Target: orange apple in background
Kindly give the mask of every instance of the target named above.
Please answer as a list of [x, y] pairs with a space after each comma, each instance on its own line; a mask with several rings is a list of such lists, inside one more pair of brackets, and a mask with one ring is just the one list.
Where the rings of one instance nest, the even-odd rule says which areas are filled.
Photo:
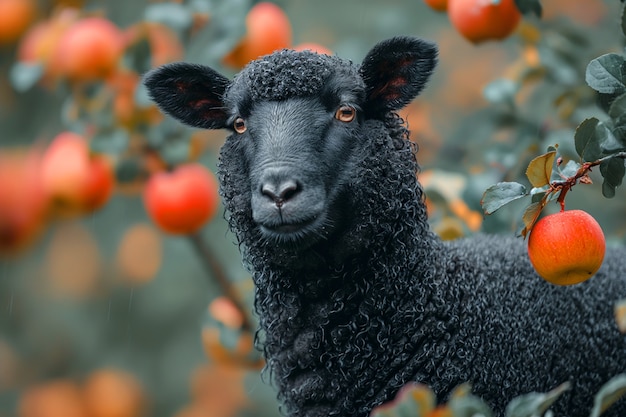
[[246, 34], [237, 46], [228, 54], [224, 58], [224, 63], [235, 68], [242, 68], [249, 62], [259, 57], [273, 52], [273, 51], [290, 47], [292, 42], [292, 30], [290, 22], [287, 16], [281, 8], [273, 3], [265, 2], [259, 2], [248, 13], [246, 17]]
[[90, 417], [138, 417], [142, 416], [146, 403], [144, 388], [135, 376], [125, 371], [111, 368], [103, 368], [95, 371], [90, 374], [85, 382], [83, 392], [83, 397], [85, 405]]
[[490, 40], [501, 40], [507, 37], [515, 30], [522, 16], [515, 3], [515, 0], [502, 0], [497, 2], [489, 0], [448, 0], [447, 11], [451, 23], [462, 36], [474, 43], [479, 43]]
[[15, 43], [19, 38], [27, 29], [36, 16], [36, 5], [34, 0], [0, 0], [0, 46]]
[[77, 383], [72, 380], [66, 379], [57, 379], [38, 384], [25, 389], [19, 399], [17, 414], [21, 417], [88, 417], [89, 415], [85, 408], [80, 387]]
[[582, 282], [593, 276], [598, 270], [602, 264], [605, 252], [605, 239], [601, 228], [595, 219], [587, 213], [580, 210], [570, 210], [551, 214], [539, 220], [532, 228], [528, 243], [528, 253], [530, 260], [538, 274], [547, 281], [559, 285], [570, 285]]
[[424, 0], [425, 3], [434, 10], [436, 11], [443, 12], [447, 11], [448, 5], [448, 0]]
[[165, 231], [172, 234], [189, 234], [200, 230], [208, 220], [216, 214], [219, 204], [218, 185], [214, 175], [203, 165], [196, 163], [179, 166], [171, 172], [160, 172], [152, 175], [145, 186], [143, 198], [146, 211], [155, 224]]
[[210, 303], [208, 309], [209, 313], [214, 319], [228, 327], [234, 329], [238, 329], [242, 327], [245, 319], [241, 311], [237, 307], [232, 300], [224, 296], [219, 296]]
[[90, 81], [109, 77], [115, 70], [122, 55], [124, 47], [124, 41], [121, 30], [109, 20], [99, 17], [92, 17], [79, 20], [67, 29], [60, 37], [53, 56], [54, 64], [58, 69], [61, 75], [71, 80], [78, 81]]
[[35, 150], [10, 150], [2, 149], [0, 153], [0, 254], [11, 255], [26, 247], [39, 233], [45, 221], [47, 206], [39, 172], [40, 162], [40, 154]]
[[43, 156], [41, 170], [43, 188], [50, 202], [54, 214], [66, 215], [85, 214], [93, 211], [103, 206], [111, 196], [114, 184], [114, 174], [110, 161], [103, 155], [91, 155], [88, 142], [81, 136], [72, 132], [62, 132], [53, 139]]
[[306, 42], [297, 45], [292, 48], [293, 49], [297, 51], [311, 51], [320, 54], [331, 55], [333, 54], [331, 50], [319, 44], [311, 42]]
[[68, 28], [79, 19], [79, 11], [75, 9], [63, 9], [47, 20], [40, 22], [29, 28], [20, 41], [18, 45], [17, 58], [18, 62], [33, 64], [41, 64], [44, 68], [43, 84], [50, 88], [59, 75], [59, 68], [52, 59], [60, 39]]

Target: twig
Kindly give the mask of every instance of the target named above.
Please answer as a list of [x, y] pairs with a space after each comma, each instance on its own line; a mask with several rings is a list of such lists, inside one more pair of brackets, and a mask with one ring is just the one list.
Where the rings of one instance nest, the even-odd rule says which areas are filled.
[[214, 278], [224, 295], [230, 299], [241, 313], [243, 318], [242, 329], [248, 331], [252, 331], [253, 327], [250, 319], [248, 310], [241, 300], [239, 293], [228, 278], [220, 263], [200, 233], [190, 234], [189, 239], [196, 250], [208, 274]]
[[547, 194], [561, 191], [557, 199], [557, 200], [561, 206], [561, 211], [564, 211], [565, 198], [568, 191], [575, 185], [576, 185], [581, 178], [586, 177], [593, 167], [597, 166], [604, 162], [613, 158], [619, 158], [626, 159], [626, 152], [619, 152], [604, 157], [592, 162], [584, 162], [573, 176], [566, 178], [562, 181], [555, 181], [551, 183]]

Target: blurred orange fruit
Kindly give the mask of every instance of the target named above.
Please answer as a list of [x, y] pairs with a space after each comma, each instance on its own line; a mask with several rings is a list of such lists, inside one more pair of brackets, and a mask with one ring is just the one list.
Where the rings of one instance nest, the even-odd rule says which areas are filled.
[[448, 7], [448, 13], [451, 23], [462, 36], [474, 43], [480, 43], [489, 40], [501, 40], [509, 36], [515, 29], [521, 18], [521, 14], [515, 4], [515, 0], [449, 0]]
[[89, 17], [78, 21], [65, 31], [59, 40], [53, 58], [62, 76], [75, 81], [89, 81], [99, 79], [105, 79], [113, 73], [123, 52], [123, 40], [122, 33], [118, 27], [108, 20], [100, 17]]
[[319, 54], [331, 55], [333, 54], [331, 50], [319, 44], [311, 42], [307, 42], [296, 45], [291, 49], [293, 49], [297, 51], [310, 51], [315, 52]]
[[92, 372], [85, 382], [84, 389], [84, 401], [90, 417], [139, 417], [144, 414], [146, 404], [146, 400], [144, 390], [142, 386], [135, 376], [125, 371], [114, 369], [102, 369]]
[[43, 225], [46, 216], [47, 202], [41, 182], [41, 177], [39, 173], [41, 156], [37, 150], [0, 150], [0, 254], [14, 254], [25, 247], [37, 236]]
[[75, 22], [79, 19], [79, 12], [74, 9], [63, 9], [48, 20], [36, 24], [28, 29], [20, 41], [18, 46], [17, 57], [18, 61], [26, 63], [34, 64], [38, 63], [44, 65], [44, 84], [48, 85], [54, 81], [59, 74], [59, 68], [56, 67], [52, 59], [60, 39], [66, 30]]
[[100, 281], [102, 266], [102, 259], [97, 241], [92, 233], [83, 225], [77, 222], [63, 222], [54, 228], [45, 256], [45, 271], [48, 281], [48, 287], [44, 289], [49, 291], [49, 295], [65, 299], [83, 300], [96, 295], [100, 287]]
[[12, 44], [18, 40], [21, 35], [25, 32], [34, 19], [36, 14], [36, 6], [33, 0], [0, 0], [0, 45]]
[[235, 329], [241, 328], [244, 322], [244, 318], [243, 314], [230, 299], [224, 296], [219, 296], [210, 303], [208, 309], [211, 316], [228, 327]]
[[248, 13], [246, 19], [246, 25], [247, 33], [237, 46], [228, 54], [224, 58], [224, 63], [235, 68], [242, 68], [249, 62], [261, 56], [271, 53], [276, 50], [287, 48], [292, 44], [292, 30], [290, 22], [287, 16], [281, 8], [273, 3], [265, 2], [259, 2]]
[[130, 227], [125, 233], [118, 247], [117, 256], [117, 264], [124, 277], [129, 283], [136, 284], [142, 284], [151, 281], [157, 274], [161, 265], [163, 253], [162, 240], [160, 235], [151, 225], [142, 223]]
[[75, 382], [64, 379], [59, 379], [52, 381], [43, 383], [26, 389], [20, 398], [17, 413], [18, 417], [88, 417], [83, 403], [79, 386]]
[[205, 411], [205, 416], [218, 417], [230, 417], [234, 416], [248, 404], [248, 396], [245, 389], [244, 380], [246, 371], [243, 368], [234, 366], [210, 364], [195, 369], [191, 378], [191, 395], [192, 401], [202, 407]]
[[210, 327], [205, 327], [202, 331], [202, 342], [206, 355], [213, 363], [217, 363], [225, 365], [231, 365], [242, 368], [257, 370], [262, 369], [265, 363], [261, 353], [256, 350], [254, 343], [254, 337], [250, 332], [244, 331], [239, 332], [235, 346], [226, 346], [223, 342], [218, 328]]
[[447, 10], [448, 6], [448, 0], [424, 0], [425, 3], [430, 7], [435, 10], [440, 12], [444, 12]]
[[43, 186], [55, 213], [63, 215], [83, 214], [91, 212], [103, 206], [109, 199], [112, 193], [114, 182], [113, 169], [108, 159], [101, 155], [91, 155], [88, 142], [81, 136], [75, 133], [67, 131], [56, 136], [50, 144], [43, 156], [41, 171]]

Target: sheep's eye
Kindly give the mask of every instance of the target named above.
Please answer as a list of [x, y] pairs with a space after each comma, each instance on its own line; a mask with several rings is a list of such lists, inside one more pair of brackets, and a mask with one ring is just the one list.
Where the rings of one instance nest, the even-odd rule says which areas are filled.
[[233, 123], [233, 127], [236, 132], [240, 134], [244, 133], [247, 129], [247, 127], [243, 118], [239, 117], [237, 117]]
[[354, 120], [356, 116], [356, 110], [355, 108], [351, 106], [343, 105], [338, 108], [335, 114], [335, 118], [340, 121], [345, 122], [350, 122]]

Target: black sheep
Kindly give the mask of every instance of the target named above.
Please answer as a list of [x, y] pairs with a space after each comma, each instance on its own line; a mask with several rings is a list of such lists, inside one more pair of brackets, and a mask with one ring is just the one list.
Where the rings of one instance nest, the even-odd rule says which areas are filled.
[[[360, 65], [312, 52], [279, 51], [252, 62], [231, 81], [208, 67], [177, 62], [151, 71], [144, 80], [153, 98], [165, 112], [194, 127], [232, 130], [221, 151], [219, 177], [230, 224], [239, 241], [256, 286], [255, 307], [260, 319], [259, 341], [287, 416], [367, 416], [374, 406], [390, 400], [404, 384], [414, 380], [430, 385], [441, 398], [465, 381], [500, 415], [511, 398], [532, 391], [547, 391], [568, 380], [574, 387], [552, 407], [557, 416], [587, 416], [597, 389], [611, 377], [626, 370], [626, 340], [618, 331], [613, 317], [613, 303], [626, 295], [626, 251], [609, 249], [599, 273], [587, 282], [569, 287], [556, 287], [537, 276], [529, 263], [523, 240], [486, 235], [445, 243], [429, 230], [422, 188], [415, 177], [418, 167], [404, 122], [395, 114], [422, 90], [436, 63], [436, 46], [414, 38], [398, 37], [377, 44]], [[608, 416], [626, 416], [625, 400], [609, 409]]]

